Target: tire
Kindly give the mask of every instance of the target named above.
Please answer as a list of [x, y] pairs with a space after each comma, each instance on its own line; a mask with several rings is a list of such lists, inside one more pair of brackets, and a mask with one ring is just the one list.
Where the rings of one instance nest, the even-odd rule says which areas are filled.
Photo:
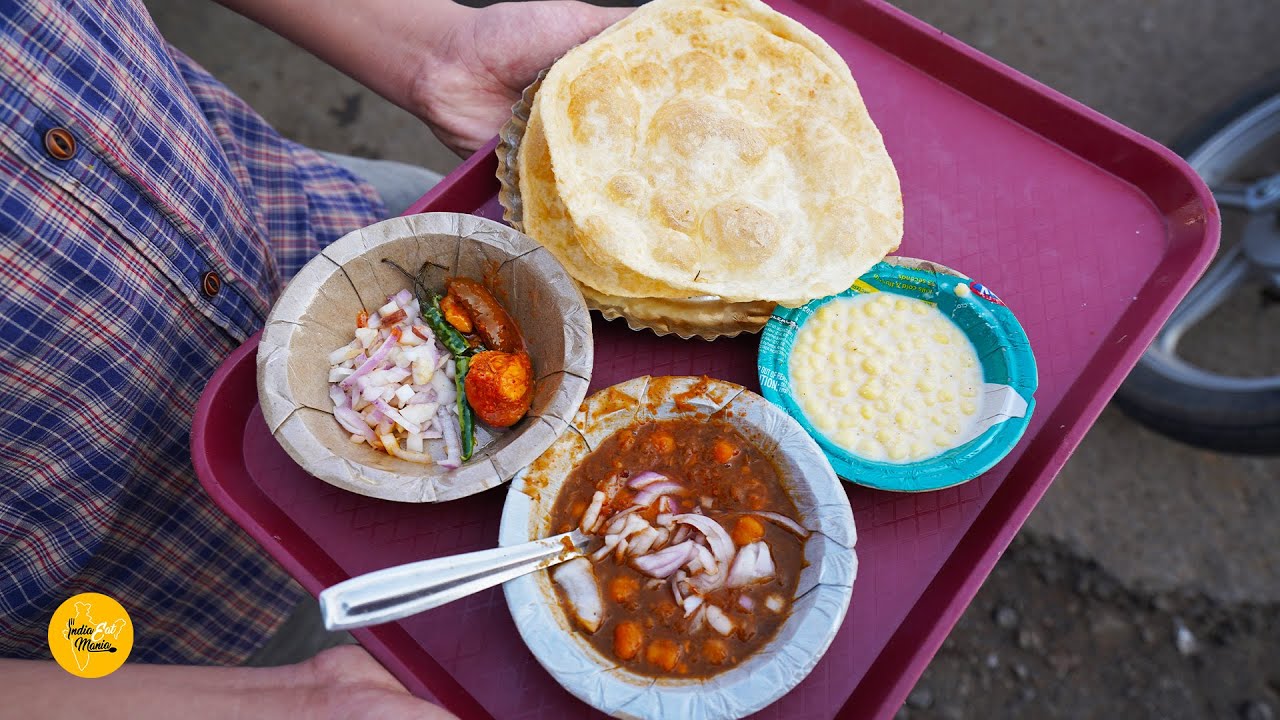
[[[1150, 349], [1135, 367], [1115, 396], [1116, 405], [1133, 419], [1171, 438], [1194, 446], [1222, 452], [1271, 455], [1280, 454], [1280, 387], [1270, 388], [1231, 390], [1204, 387], [1172, 377], [1152, 358]], [[1254, 109], [1280, 96], [1280, 72], [1277, 72], [1184, 135], [1170, 147], [1185, 158], [1189, 158], [1228, 126]], [[1280, 321], [1274, 328], [1280, 332]]]

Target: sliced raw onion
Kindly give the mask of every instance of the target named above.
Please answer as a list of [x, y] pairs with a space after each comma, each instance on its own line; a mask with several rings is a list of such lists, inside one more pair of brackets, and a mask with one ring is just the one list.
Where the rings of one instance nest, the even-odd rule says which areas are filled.
[[784, 515], [774, 512], [760, 511], [748, 513], [771, 521], [796, 535], [801, 538], [806, 538], [810, 535], [810, 531], [803, 527], [796, 521]]
[[370, 357], [352, 374], [339, 383], [340, 387], [345, 388], [349, 387], [362, 377], [375, 369], [386, 357], [398, 339], [400, 334], [399, 328], [393, 328], [390, 334], [377, 351]]
[[668, 481], [662, 481], [653, 483], [647, 486], [636, 494], [634, 501], [637, 505], [648, 507], [657, 499], [668, 494], [676, 494], [681, 493], [685, 490], [681, 485]]
[[605, 500], [605, 494], [600, 491], [596, 491], [593, 495], [592, 500], [585, 511], [580, 523], [580, 527], [583, 532], [589, 533], [594, 532], [596, 526], [600, 518], [600, 514]]
[[735, 553], [733, 540], [727, 531], [718, 522], [702, 515], [690, 513], [673, 516], [673, 522], [689, 525], [703, 534], [706, 538], [717, 563], [726, 570], [731, 564]]
[[741, 595], [739, 598], [739, 606], [743, 608], [745, 611], [750, 612], [754, 610], [754, 601], [749, 595]]
[[706, 604], [706, 620], [716, 631], [725, 636], [729, 635], [733, 630], [733, 622], [717, 605]]
[[602, 547], [592, 554], [591, 559], [597, 562], [601, 561], [611, 553], [617, 545], [620, 539], [617, 535], [606, 535]]
[[762, 581], [772, 579], [776, 570], [767, 544], [761, 541], [749, 544], [739, 549], [738, 554], [729, 572], [727, 584], [730, 588], [741, 587]]
[[650, 551], [658, 537], [658, 531], [651, 527], [647, 527], [641, 531], [631, 540], [630, 549], [631, 554], [637, 556], [643, 555]]
[[603, 618], [603, 602], [599, 586], [591, 563], [584, 558], [576, 558], [554, 568], [551, 573], [553, 580], [561, 587], [569, 604], [580, 623], [590, 632], [594, 632], [599, 628]]
[[692, 595], [694, 596], [685, 597], [681, 604], [684, 610], [685, 617], [687, 617], [697, 610], [703, 604], [704, 600], [701, 596]]
[[668, 477], [659, 473], [651, 471], [644, 471], [631, 478], [626, 484], [630, 488], [639, 490], [655, 482], [662, 481], [669, 481]]
[[636, 505], [628, 508], [613, 515], [605, 527], [605, 532], [613, 534], [620, 533], [627, 522], [626, 517], [636, 511], [641, 509], [641, 506]]
[[348, 406], [344, 405], [336, 408], [334, 414], [336, 419], [347, 431], [362, 437], [368, 442], [372, 443], [375, 439], [375, 435], [373, 431], [359, 414]]
[[771, 594], [766, 597], [765, 604], [768, 609], [776, 613], [780, 612], [785, 607], [785, 601], [779, 594]]
[[675, 572], [687, 562], [695, 551], [694, 543], [687, 542], [669, 547], [661, 551], [636, 558], [632, 561], [637, 570], [653, 577], [666, 578]]

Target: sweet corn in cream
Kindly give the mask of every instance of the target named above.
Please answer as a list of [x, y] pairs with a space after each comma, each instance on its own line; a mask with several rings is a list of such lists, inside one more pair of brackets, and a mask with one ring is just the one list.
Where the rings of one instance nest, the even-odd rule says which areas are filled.
[[807, 419], [833, 442], [866, 459], [896, 463], [913, 462], [935, 456], [959, 444], [977, 422], [983, 373], [975, 348], [959, 328], [929, 302], [885, 292], [834, 299], [821, 307], [799, 330], [790, 356], [791, 387]]

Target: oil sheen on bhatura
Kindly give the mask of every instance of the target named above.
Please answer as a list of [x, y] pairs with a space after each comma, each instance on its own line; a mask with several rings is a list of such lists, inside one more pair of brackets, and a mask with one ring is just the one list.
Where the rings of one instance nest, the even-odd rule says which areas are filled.
[[560, 599], [575, 628], [601, 655], [633, 672], [654, 677], [707, 677], [735, 666], [772, 639], [789, 614], [804, 559], [803, 550], [808, 531], [797, 522], [798, 513], [771, 460], [729, 424], [719, 420], [681, 419], [646, 422], [618, 431], [580, 462], [564, 483], [552, 511], [552, 530], [565, 533], [576, 526], [591, 537], [586, 556], [555, 567], [551, 575]]
[[790, 358], [791, 388], [808, 421], [831, 441], [865, 459], [895, 464], [926, 460], [956, 446], [967, 437], [980, 415], [981, 365], [973, 345], [958, 327], [929, 302], [886, 292], [836, 298], [820, 307], [798, 332]]

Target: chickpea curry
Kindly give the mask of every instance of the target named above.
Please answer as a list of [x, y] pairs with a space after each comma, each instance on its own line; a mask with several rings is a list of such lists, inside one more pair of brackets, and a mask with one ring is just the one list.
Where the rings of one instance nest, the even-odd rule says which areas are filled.
[[571, 473], [552, 508], [552, 530], [557, 533], [579, 528], [592, 537], [587, 556], [556, 567], [551, 574], [562, 603], [580, 631], [599, 652], [638, 674], [662, 677], [708, 677], [736, 665], [770, 640], [788, 617], [804, 558], [805, 530], [771, 460], [724, 421], [680, 419], [648, 422], [618, 431], [584, 459]]

